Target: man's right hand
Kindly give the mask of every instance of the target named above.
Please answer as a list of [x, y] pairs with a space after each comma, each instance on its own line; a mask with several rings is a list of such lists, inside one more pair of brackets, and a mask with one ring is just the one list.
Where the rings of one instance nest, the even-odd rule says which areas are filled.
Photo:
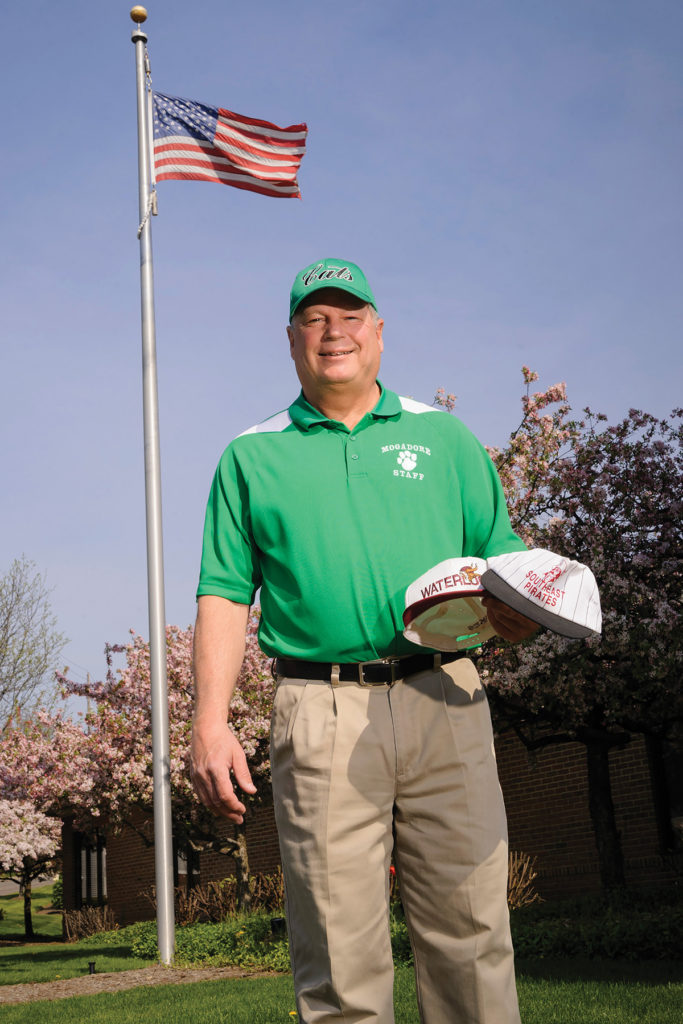
[[227, 724], [214, 722], [206, 723], [196, 721], [193, 725], [191, 748], [191, 777], [196, 792], [202, 803], [215, 813], [239, 824], [243, 822], [245, 806], [239, 799], [233, 786], [231, 772], [237, 785], [246, 793], [255, 795], [256, 789], [249, 771], [245, 754], [237, 738]]
[[213, 812], [239, 824], [243, 822], [245, 807], [234, 791], [231, 775], [245, 794], [256, 793], [241, 745], [227, 724], [231, 697], [243, 660], [249, 607], [218, 596], [206, 595], [199, 597], [197, 619], [194, 637], [195, 702], [191, 750], [191, 777], [199, 799]]

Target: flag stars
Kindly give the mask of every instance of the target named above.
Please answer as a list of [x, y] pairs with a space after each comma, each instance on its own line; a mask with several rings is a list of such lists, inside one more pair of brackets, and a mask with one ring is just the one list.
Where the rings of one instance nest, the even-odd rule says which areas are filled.
[[215, 133], [218, 110], [201, 104], [179, 98], [168, 97], [163, 94], [154, 93], [154, 138], [159, 139], [169, 136], [184, 136], [212, 141]]

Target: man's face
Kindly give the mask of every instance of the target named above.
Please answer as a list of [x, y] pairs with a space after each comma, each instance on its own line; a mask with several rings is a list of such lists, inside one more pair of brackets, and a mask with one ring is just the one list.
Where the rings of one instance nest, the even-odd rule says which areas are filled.
[[374, 385], [379, 369], [383, 347], [382, 336], [383, 321], [376, 318], [373, 309], [346, 292], [331, 288], [315, 291], [314, 301], [296, 312], [287, 331], [290, 343], [290, 352], [305, 394], [310, 400], [321, 390], [336, 386], [352, 385], [354, 392], [368, 390]]

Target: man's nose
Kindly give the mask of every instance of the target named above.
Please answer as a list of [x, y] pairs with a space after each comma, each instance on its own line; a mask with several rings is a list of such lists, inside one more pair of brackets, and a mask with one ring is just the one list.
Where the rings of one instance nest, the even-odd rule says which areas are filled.
[[334, 338], [339, 337], [342, 333], [342, 322], [340, 318], [332, 317], [327, 320], [323, 338]]

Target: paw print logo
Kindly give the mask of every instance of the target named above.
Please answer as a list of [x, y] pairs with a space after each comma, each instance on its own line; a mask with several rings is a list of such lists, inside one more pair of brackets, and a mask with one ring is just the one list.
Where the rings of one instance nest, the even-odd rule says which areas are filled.
[[397, 458], [397, 462], [405, 471], [412, 471], [415, 467], [417, 463], [417, 456], [413, 452], [403, 451]]

